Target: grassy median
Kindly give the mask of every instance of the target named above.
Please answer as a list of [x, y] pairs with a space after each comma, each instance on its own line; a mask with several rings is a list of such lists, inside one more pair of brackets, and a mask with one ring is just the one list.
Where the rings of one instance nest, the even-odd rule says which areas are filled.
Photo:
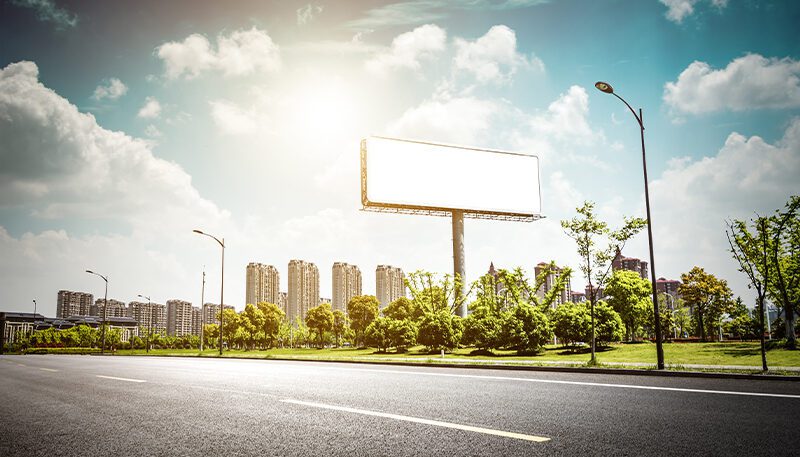
[[[225, 357], [323, 360], [396, 361], [419, 362], [431, 361], [438, 362], [459, 361], [479, 364], [494, 363], [514, 363], [553, 364], [574, 363], [578, 364], [588, 361], [589, 355], [586, 349], [573, 351], [560, 346], [548, 346], [542, 354], [521, 356], [512, 351], [496, 351], [474, 355], [474, 348], [462, 348], [446, 353], [444, 359], [438, 353], [432, 354], [427, 352], [419, 345], [404, 353], [380, 352], [373, 348], [327, 348], [323, 349], [309, 348], [257, 350], [225, 350]], [[664, 343], [665, 363], [674, 365], [761, 366], [759, 346], [757, 342], [724, 342], [720, 343]], [[597, 358], [600, 363], [638, 363], [655, 364], [655, 343], [640, 343], [628, 344], [622, 343], [597, 351]], [[776, 348], [768, 351], [767, 358], [770, 366], [791, 367], [800, 367], [800, 350], [789, 350]], [[218, 356], [218, 350], [208, 349], [201, 354], [197, 349], [155, 349], [150, 351], [150, 355], [173, 356]], [[116, 355], [146, 355], [145, 350], [119, 350]]]

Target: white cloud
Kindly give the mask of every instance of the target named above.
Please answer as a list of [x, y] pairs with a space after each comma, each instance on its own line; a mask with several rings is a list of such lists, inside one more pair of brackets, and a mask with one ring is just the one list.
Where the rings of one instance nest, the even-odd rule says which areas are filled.
[[142, 107], [138, 112], [137, 116], [140, 118], [149, 119], [157, 118], [161, 115], [162, 108], [159, 101], [153, 97], [146, 97], [145, 103]]
[[110, 78], [105, 85], [101, 85], [97, 86], [93, 94], [92, 98], [99, 101], [106, 98], [110, 100], [115, 100], [127, 93], [128, 87], [117, 78]]
[[497, 25], [490, 28], [486, 34], [474, 41], [469, 41], [459, 38], [455, 39], [456, 54], [454, 62], [456, 70], [464, 70], [470, 73], [481, 83], [492, 83], [501, 84], [509, 82], [518, 69], [534, 68], [540, 71], [544, 71], [544, 65], [541, 60], [534, 56], [528, 58], [518, 52], [515, 31], [504, 25]]
[[144, 131], [145, 135], [146, 135], [151, 138], [160, 138], [162, 135], [161, 131], [160, 131], [155, 125], [151, 124], [146, 127]]
[[146, 142], [100, 127], [92, 115], [79, 112], [76, 107], [38, 81], [38, 68], [33, 62], [19, 62], [0, 70], [0, 136], [7, 139], [0, 146], [0, 205], [28, 205], [34, 215], [49, 218], [118, 218], [134, 225], [176, 223], [182, 219], [196, 221], [222, 218], [223, 214], [214, 204], [201, 198], [191, 183], [191, 177], [178, 165], [154, 157]]
[[368, 71], [378, 74], [385, 74], [395, 69], [402, 69], [419, 70], [422, 61], [431, 60], [445, 50], [446, 44], [446, 33], [444, 29], [432, 24], [427, 24], [405, 33], [401, 34], [394, 38], [390, 47], [379, 53], [365, 64]]
[[310, 22], [323, 11], [323, 6], [319, 5], [308, 4], [296, 10], [297, 16], [297, 25], [304, 25]]
[[800, 61], [789, 59], [766, 58], [757, 54], [748, 54], [729, 63], [725, 69], [714, 70], [705, 62], [696, 61], [689, 65], [679, 76], [677, 82], [666, 82], [663, 98], [666, 103], [677, 111], [694, 114], [698, 114], [723, 110], [743, 111], [751, 109], [770, 108], [792, 108], [800, 106]]
[[78, 20], [78, 16], [63, 8], [57, 6], [53, 0], [12, 0], [12, 4], [23, 7], [33, 9], [36, 13], [38, 20], [45, 22], [53, 22], [59, 29], [76, 27]]
[[165, 78], [176, 79], [183, 77], [190, 79], [198, 76], [204, 72], [214, 70], [221, 71], [226, 77], [247, 75], [259, 72], [268, 73], [278, 71], [281, 66], [280, 50], [267, 33], [254, 27], [249, 30], [237, 30], [226, 36], [221, 34], [217, 39], [217, 50], [213, 49], [208, 39], [201, 34], [192, 34], [181, 42], [167, 42], [156, 48], [156, 54], [163, 60], [165, 67]]
[[259, 123], [256, 120], [261, 114], [253, 110], [246, 110], [232, 103], [225, 101], [212, 101], [210, 104], [212, 109], [211, 114], [215, 124], [222, 133], [232, 135], [238, 135], [252, 133], [256, 131]]
[[[696, 4], [700, 3], [700, 0], [658, 0], [668, 8], [666, 15], [667, 18], [673, 22], [680, 23], [688, 16], [694, 14], [694, 9]], [[728, 0], [710, 0], [711, 4], [720, 10], [727, 6]]]
[[668, 169], [650, 185], [656, 253], [661, 275], [685, 273], [696, 263], [728, 280], [736, 293], [746, 295], [746, 278], [736, 270], [736, 265], [732, 258], [725, 254], [728, 248], [725, 232], [725, 219], [749, 219], [757, 213], [767, 215], [784, 206], [790, 194], [797, 194], [800, 189], [797, 182], [800, 175], [800, 118], [795, 118], [789, 124], [782, 139], [773, 144], [768, 143], [758, 136], [746, 137], [738, 133], [731, 133], [717, 154], [697, 160], [682, 158], [671, 161]]

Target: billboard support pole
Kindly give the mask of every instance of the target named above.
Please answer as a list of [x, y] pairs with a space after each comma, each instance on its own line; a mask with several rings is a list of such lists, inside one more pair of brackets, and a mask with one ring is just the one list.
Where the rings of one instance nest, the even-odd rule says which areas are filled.
[[467, 316], [467, 310], [463, 297], [465, 288], [466, 276], [464, 246], [464, 212], [460, 210], [452, 210], [452, 233], [453, 251], [454, 273], [454, 281], [460, 277], [460, 286], [454, 290], [454, 300], [457, 302], [461, 301], [462, 303], [459, 307], [455, 309], [455, 314], [463, 318]]

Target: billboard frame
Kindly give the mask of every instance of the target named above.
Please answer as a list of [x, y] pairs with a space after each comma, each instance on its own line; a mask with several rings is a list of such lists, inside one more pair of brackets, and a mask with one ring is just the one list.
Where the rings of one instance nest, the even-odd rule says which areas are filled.
[[[520, 222], [531, 222], [545, 217], [539, 214], [468, 209], [417, 205], [410, 205], [375, 202], [368, 200], [367, 158], [368, 160], [367, 139], [363, 138], [360, 144], [361, 191], [362, 211], [402, 214], [450, 217], [456, 212], [462, 212], [464, 217], [476, 219], [515, 221]], [[371, 138], [453, 148], [518, 156], [533, 157], [537, 158], [537, 177], [539, 205], [541, 211], [541, 186], [540, 169], [538, 165], [539, 159], [537, 155], [516, 153], [507, 151], [460, 146], [379, 136], [371, 136]]]

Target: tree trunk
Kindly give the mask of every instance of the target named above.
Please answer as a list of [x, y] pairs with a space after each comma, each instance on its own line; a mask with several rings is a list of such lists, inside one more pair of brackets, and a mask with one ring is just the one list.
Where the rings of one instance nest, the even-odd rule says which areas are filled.
[[792, 303], [787, 303], [784, 309], [786, 318], [785, 320], [786, 328], [786, 336], [787, 340], [786, 347], [789, 349], [795, 349], [796, 345], [795, 326], [795, 316], [794, 307]]
[[698, 324], [700, 328], [701, 337], [701, 341], [705, 342], [706, 341], [706, 337], [704, 324], [703, 319], [703, 313], [698, 310]]
[[762, 363], [762, 369], [765, 374], [768, 370], [766, 355], [765, 339], [764, 335], [765, 331], [764, 312], [764, 296], [760, 295], [758, 298], [759, 302], [760, 328], [760, 343]]

